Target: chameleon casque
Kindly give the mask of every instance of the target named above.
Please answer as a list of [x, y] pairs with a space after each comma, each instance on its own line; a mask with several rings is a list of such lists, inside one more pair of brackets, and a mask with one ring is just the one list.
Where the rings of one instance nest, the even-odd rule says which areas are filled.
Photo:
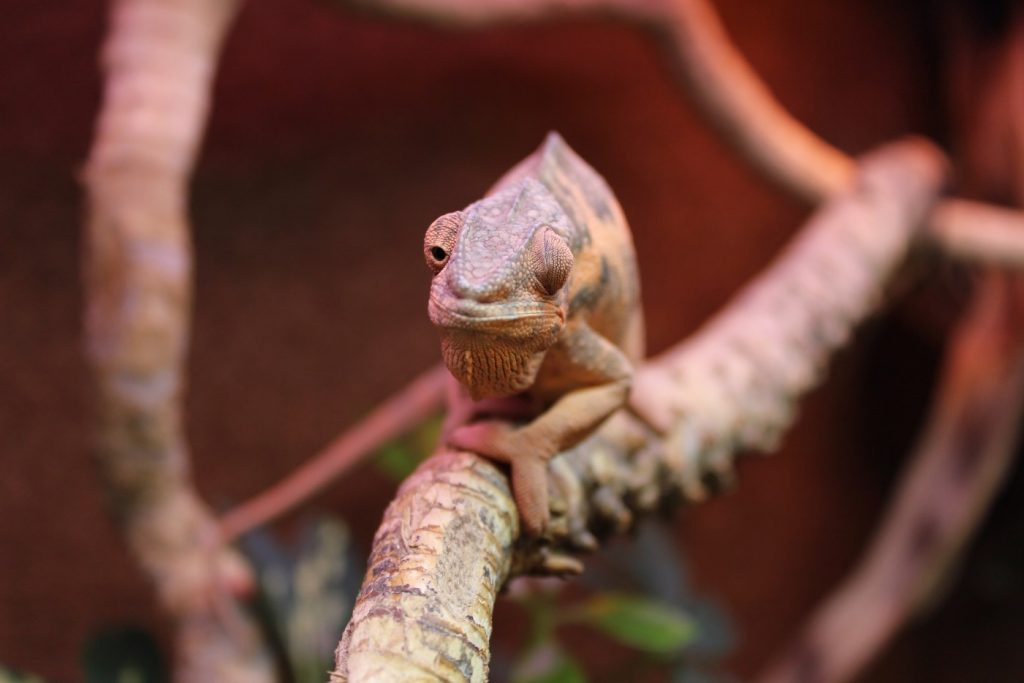
[[581, 441], [628, 401], [633, 364], [643, 357], [643, 326], [636, 261], [631, 235], [621, 208], [605, 181], [554, 132], [539, 149], [508, 172], [483, 199], [434, 221], [425, 233], [424, 258], [434, 274], [429, 297], [429, 317], [440, 332], [444, 362], [458, 383], [449, 387], [449, 418], [444, 435], [450, 445], [511, 464], [513, 492], [525, 527], [530, 533], [541, 534], [548, 523], [547, 460]]

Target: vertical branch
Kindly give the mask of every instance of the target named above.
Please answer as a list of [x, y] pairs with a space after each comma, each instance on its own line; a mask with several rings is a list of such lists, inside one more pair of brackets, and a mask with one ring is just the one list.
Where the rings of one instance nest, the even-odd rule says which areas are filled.
[[513, 541], [518, 534], [518, 514], [505, 476], [493, 464], [471, 454], [442, 451], [425, 462], [405, 481], [387, 510], [375, 538], [367, 573], [351, 620], [338, 647], [334, 681], [487, 681], [492, 612], [498, 590], [510, 574]]
[[252, 580], [241, 558], [226, 550], [211, 551], [215, 522], [190, 483], [187, 447], [182, 424], [183, 369], [187, 348], [191, 292], [191, 258], [187, 218], [187, 185], [207, 115], [212, 81], [222, 39], [238, 8], [237, 0], [115, 0], [111, 7], [111, 22], [102, 57], [106, 78], [102, 107], [84, 179], [88, 195], [86, 278], [86, 343], [97, 391], [97, 450], [102, 473], [114, 510], [134, 554], [155, 585], [161, 603], [178, 625], [178, 681], [270, 681], [269, 662], [258, 634], [233, 596], [250, 590]]

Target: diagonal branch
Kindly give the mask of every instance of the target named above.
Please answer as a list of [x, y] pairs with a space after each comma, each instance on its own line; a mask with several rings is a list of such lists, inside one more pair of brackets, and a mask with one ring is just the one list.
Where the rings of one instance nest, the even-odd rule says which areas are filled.
[[281, 481], [223, 515], [219, 524], [222, 541], [227, 542], [286, 513], [321, 491], [333, 481], [349, 470], [375, 449], [439, 411], [443, 402], [447, 370], [440, 364], [422, 373], [405, 387], [379, 405], [365, 418], [331, 442], [322, 452], [309, 460]]
[[234, 595], [252, 589], [249, 569], [233, 550], [210, 551], [215, 521], [190, 482], [187, 446], [182, 425], [183, 369], [187, 347], [191, 293], [191, 259], [186, 210], [187, 184], [206, 119], [212, 78], [222, 40], [239, 6], [236, 0], [116, 0], [111, 7], [111, 24], [102, 55], [106, 78], [103, 102], [84, 179], [88, 195], [86, 274], [86, 342], [97, 388], [97, 454], [112, 506], [134, 555], [154, 583], [162, 604], [176, 621], [180, 681], [270, 681], [273, 673], [261, 638]]
[[480, 681], [486, 678], [491, 617], [496, 591], [511, 574], [574, 569], [563, 554], [592, 543], [593, 534], [627, 527], [635, 513], [648, 512], [667, 500], [704, 491], [693, 486], [730, 470], [732, 457], [742, 448], [770, 446], [792, 419], [792, 403], [819, 379], [821, 366], [847, 339], [849, 329], [872, 310], [886, 281], [898, 266], [945, 179], [945, 165], [934, 147], [913, 139], [866, 157], [856, 183], [817, 213], [781, 257], [696, 335], [640, 369], [636, 388], [637, 410], [650, 424], [624, 413], [615, 416], [590, 439], [553, 461], [549, 480], [553, 517], [548, 542], [515, 541], [520, 529], [506, 479], [497, 468], [473, 455], [442, 450], [418, 468], [389, 507], [377, 535], [363, 588], [337, 653], [336, 680], [400, 680], [414, 670], [418, 680]]
[[[689, 91], [708, 118], [744, 156], [774, 182], [814, 204], [849, 184], [853, 171], [853, 161], [798, 122], [778, 102], [731, 42], [711, 6], [702, 0], [525, 0], [480, 2], [463, 0], [348, 0], [354, 7], [452, 26], [477, 26], [495, 23], [538, 20], [569, 11], [603, 11], [659, 28], [667, 37]], [[342, 433], [327, 448], [284, 479], [228, 513], [221, 524], [226, 541], [290, 511], [340, 477], [375, 448], [401, 433], [440, 405], [444, 379], [439, 376], [433, 386], [423, 384], [429, 370], [386, 403], [395, 409], [377, 410], [373, 416]], [[1024, 268], [1024, 212], [964, 199], [947, 199], [936, 204], [923, 240], [951, 258], [1015, 269]], [[408, 405], [403, 395], [430, 391], [431, 401]]]

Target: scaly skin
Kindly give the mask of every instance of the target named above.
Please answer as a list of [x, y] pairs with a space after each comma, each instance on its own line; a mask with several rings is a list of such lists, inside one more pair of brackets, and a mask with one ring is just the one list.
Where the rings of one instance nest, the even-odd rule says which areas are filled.
[[559, 135], [551, 132], [542, 147], [507, 173], [485, 198], [462, 210], [438, 218], [425, 233], [425, 261], [434, 272], [428, 314], [441, 333], [444, 362], [459, 384], [451, 387], [448, 444], [511, 464], [514, 495], [526, 529], [532, 534], [541, 534], [549, 521], [546, 466], [552, 456], [579, 443], [628, 400], [633, 364], [643, 356], [643, 328], [636, 263], [630, 232], [620, 207], [604, 180], [569, 148]]

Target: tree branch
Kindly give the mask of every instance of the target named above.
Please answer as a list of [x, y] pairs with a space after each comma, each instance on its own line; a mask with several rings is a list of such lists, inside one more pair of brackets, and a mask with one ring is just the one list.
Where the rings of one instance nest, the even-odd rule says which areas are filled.
[[760, 679], [764, 683], [787, 683], [793, 681], [848, 681], [858, 674], [874, 655], [942, 584], [991, 503], [1013, 460], [1024, 399], [1024, 356], [1019, 327], [1021, 308], [1008, 281], [990, 277], [955, 335], [930, 419], [871, 547], [843, 585], [815, 613], [792, 648]]
[[[492, 24], [540, 20], [569, 13], [602, 12], [652, 28], [667, 39], [667, 46], [688, 93], [708, 120], [742, 156], [772, 182], [814, 205], [849, 185], [854, 175], [854, 160], [803, 125], [784, 108], [730, 40], [711, 4], [706, 0], [452, 0], [343, 0], [344, 4], [360, 9], [455, 27], [478, 27]], [[940, 202], [922, 237], [950, 257], [1024, 270], [1024, 212], [975, 202], [951, 199]]]
[[[797, 640], [762, 678], [767, 683], [815, 680], [840, 681], [853, 679], [908, 619], [930, 603], [949, 580], [957, 560], [995, 498], [1015, 458], [1024, 394], [1024, 338], [1020, 278], [988, 271], [973, 296], [973, 302], [951, 341], [939, 388], [926, 429], [892, 499], [889, 510], [867, 554], [842, 585], [815, 612]], [[1024, 202], [1024, 186], [1021, 182], [1022, 127], [1020, 89], [1024, 76], [1024, 22], [1016, 15], [1012, 27], [995, 51], [988, 36], [951, 48], [953, 69], [970, 83], [967, 93], [954, 92], [973, 125], [958, 132], [972, 162], [965, 174], [991, 194], [1008, 194]], [[1002, 220], [999, 209], [979, 205], [963, 212], [965, 220], [948, 237], [956, 241], [969, 220]], [[1013, 239], [1011, 221], [995, 229], [972, 234], [992, 240], [971, 245], [998, 256], [1001, 251], [1000, 229]], [[995, 56], [996, 64], [985, 69], [996, 76], [978, 80], [977, 66], [969, 56], [971, 50]], [[947, 202], [934, 216], [941, 226], [943, 210], [955, 210], [955, 203]], [[969, 24], [962, 15], [951, 22], [962, 30]]]
[[118, 0], [111, 5], [111, 27], [102, 53], [106, 77], [103, 103], [84, 179], [88, 194], [86, 274], [86, 342], [98, 394], [97, 452], [104, 481], [132, 552], [156, 586], [161, 603], [177, 621], [178, 681], [270, 681], [273, 673], [259, 633], [233, 596], [251, 590], [250, 570], [233, 550], [210, 551], [214, 520], [189, 481], [187, 447], [182, 427], [183, 368], [187, 346], [191, 291], [191, 259], [186, 213], [186, 187], [206, 118], [210, 89], [220, 44], [239, 6], [234, 0]]
[[404, 680], [394, 667], [408, 659], [421, 680], [485, 681], [495, 591], [510, 574], [571, 571], [577, 567], [565, 554], [593, 545], [593, 535], [627, 527], [634, 516], [680, 496], [700, 497], [709, 474], [719, 478], [731, 470], [734, 454], [749, 447], [770, 447], [792, 418], [792, 402], [818, 380], [826, 357], [846, 342], [848, 330], [873, 308], [884, 284], [902, 259], [945, 178], [945, 163], [929, 144], [916, 140], [891, 146], [866, 158], [856, 184], [818, 212], [780, 258], [696, 335], [639, 369], [637, 412], [651, 424], [624, 413], [614, 416], [592, 438], [553, 461], [549, 481], [553, 515], [547, 540], [516, 540], [519, 524], [504, 476], [492, 465], [472, 455], [443, 450], [425, 462], [403, 486], [376, 535], [370, 565], [352, 619], [338, 648], [336, 680]]
[[[753, 164], [778, 185], [814, 204], [848, 184], [854, 169], [852, 160], [813, 134], [783, 109], [729, 39], [710, 5], [700, 0], [526, 0], [478, 2], [463, 0], [349, 0], [354, 7], [447, 25], [463, 27], [543, 19], [559, 13], [575, 11], [604, 11], [660, 28], [668, 37], [688, 89], [713, 125]], [[399, 435], [441, 405], [444, 378], [439, 375], [431, 386], [424, 375], [414, 381], [425, 398], [410, 407], [401, 396], [414, 390], [411, 384], [385, 403], [396, 408], [375, 410], [371, 417], [342, 433], [329, 446], [282, 480], [225, 515], [221, 522], [221, 534], [227, 542], [290, 511], [335, 481], [376, 447]], [[949, 199], [937, 203], [923, 238], [950, 258], [1024, 270], [1024, 212], [963, 199]]]

